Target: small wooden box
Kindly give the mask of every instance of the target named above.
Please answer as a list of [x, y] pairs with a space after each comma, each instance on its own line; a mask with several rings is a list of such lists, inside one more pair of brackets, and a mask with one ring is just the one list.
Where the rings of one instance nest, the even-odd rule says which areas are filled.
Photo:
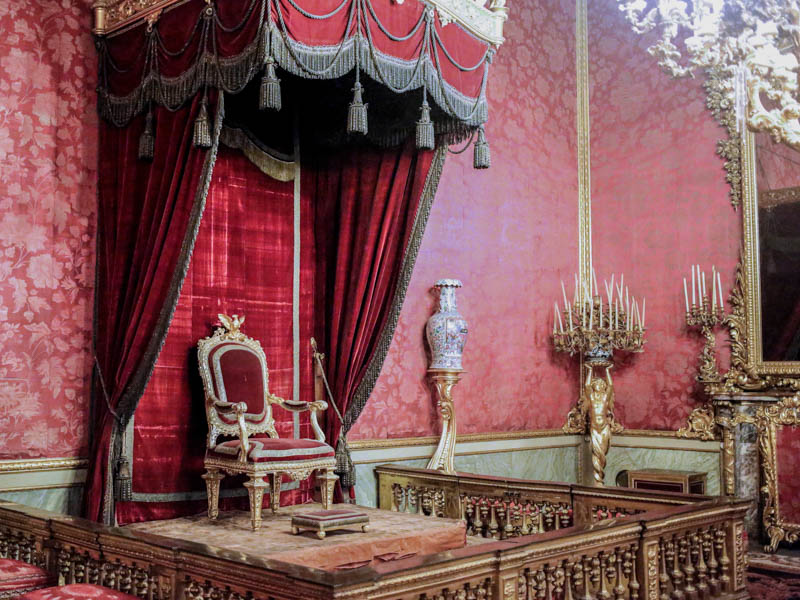
[[617, 476], [617, 486], [646, 490], [700, 494], [706, 494], [707, 473], [664, 469], [642, 469], [640, 470], [629, 470], [621, 471]]

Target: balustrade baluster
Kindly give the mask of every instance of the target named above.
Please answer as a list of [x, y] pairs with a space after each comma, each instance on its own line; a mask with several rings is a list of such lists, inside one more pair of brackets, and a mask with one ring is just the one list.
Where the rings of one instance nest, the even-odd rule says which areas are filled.
[[659, 540], [659, 578], [660, 600], [670, 600], [670, 596], [668, 590], [669, 577], [667, 567], [668, 564], [667, 559], [667, 543], [663, 538]]
[[630, 600], [638, 600], [640, 585], [637, 578], [637, 572], [635, 563], [635, 559], [638, 549], [638, 543], [634, 542], [631, 546], [629, 551], [626, 554], [626, 561], [629, 565], [630, 577], [628, 586], [630, 590]]
[[720, 593], [720, 582], [718, 577], [719, 573], [719, 564], [717, 560], [713, 542], [713, 528], [709, 528], [703, 532], [703, 542], [704, 546], [707, 550], [708, 554], [709, 579], [711, 594], [713, 596], [718, 596]]
[[688, 534], [683, 534], [680, 539], [680, 552], [683, 558], [683, 571], [685, 579], [684, 591], [690, 600], [696, 600], [697, 594], [697, 589], [694, 585], [694, 577], [696, 572], [692, 560], [692, 549], [688, 538]]
[[715, 529], [715, 545], [719, 556], [720, 568], [720, 576], [721, 592], [728, 591], [730, 583], [730, 560], [727, 554], [727, 535], [724, 525]]
[[58, 552], [57, 563], [57, 571], [59, 579], [59, 585], [65, 585], [69, 583], [69, 577], [71, 568], [70, 561], [70, 554], [63, 548]]
[[489, 509], [490, 519], [488, 525], [488, 535], [485, 537], [490, 537], [495, 539], [499, 539], [498, 533], [498, 524], [496, 516], [496, 501], [489, 500]]
[[584, 591], [583, 600], [593, 600], [592, 593], [595, 581], [593, 562], [596, 558], [585, 556], [583, 559], [584, 583]]
[[697, 569], [697, 586], [700, 598], [706, 598], [709, 592], [708, 577], [708, 569], [704, 555], [705, 551], [702, 536], [702, 530], [691, 534], [692, 547], [696, 549], [697, 555], [696, 567]]
[[617, 547], [614, 551], [615, 577], [616, 585], [613, 589], [615, 600], [624, 600], [625, 596], [626, 588], [623, 581], [623, 574], [624, 552], [621, 548]]
[[667, 549], [669, 556], [668, 564], [672, 565], [672, 596], [673, 600], [681, 600], [683, 597], [683, 572], [680, 567], [681, 563], [680, 545], [678, 540], [678, 536], [674, 535], [667, 545]]

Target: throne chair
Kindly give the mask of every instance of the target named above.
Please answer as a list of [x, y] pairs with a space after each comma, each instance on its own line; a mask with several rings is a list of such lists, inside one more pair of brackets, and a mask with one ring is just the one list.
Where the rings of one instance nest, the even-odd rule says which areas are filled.
[[[208, 515], [210, 519], [217, 519], [220, 483], [226, 474], [245, 474], [250, 478], [243, 484], [248, 491], [253, 531], [260, 528], [262, 503], [265, 489], [269, 484], [272, 512], [277, 512], [280, 505], [280, 488], [283, 473], [295, 481], [306, 479], [316, 470], [320, 483], [323, 508], [328, 510], [332, 501], [333, 486], [337, 478], [333, 473], [335, 464], [334, 449], [327, 444], [317, 419], [317, 413], [327, 408], [327, 403], [319, 398], [309, 402], [293, 402], [269, 393], [269, 375], [265, 354], [259, 342], [240, 332], [245, 317], [219, 315], [221, 326], [211, 336], [198, 341], [199, 368], [204, 388], [208, 432], [204, 464], [206, 471], [202, 477], [206, 482], [208, 497]], [[316, 439], [280, 439], [276, 431], [271, 411], [274, 403], [292, 412], [310, 411], [310, 420]], [[236, 438], [218, 442], [221, 437]], [[316, 377], [321, 376], [315, 368]]]

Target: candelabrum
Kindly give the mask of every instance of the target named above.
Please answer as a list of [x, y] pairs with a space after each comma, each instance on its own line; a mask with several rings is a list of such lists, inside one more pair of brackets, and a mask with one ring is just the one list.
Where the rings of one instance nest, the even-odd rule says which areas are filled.
[[587, 375], [582, 381], [581, 395], [577, 406], [571, 410], [563, 430], [569, 433], [588, 433], [591, 445], [593, 478], [592, 482], [600, 487], [604, 484], [606, 457], [612, 434], [622, 432], [622, 426], [614, 418], [614, 387], [610, 372], [613, 367], [614, 351], [641, 352], [644, 344], [646, 304], [643, 300], [640, 310], [638, 301], [630, 295], [621, 276], [619, 284], [605, 282], [606, 303], [600, 293], [594, 273], [590, 287], [583, 286], [583, 293], [578, 292], [577, 275], [573, 302], [568, 302], [563, 282], [562, 289], [566, 326], [557, 303], [554, 314], [553, 342], [556, 351], [582, 356]]
[[720, 378], [716, 360], [716, 342], [714, 328], [725, 321], [724, 307], [720, 274], [712, 267], [712, 282], [711, 299], [707, 293], [705, 272], [701, 271], [699, 265], [693, 265], [692, 270], [692, 300], [690, 305], [687, 287], [687, 279], [684, 277], [684, 289], [686, 309], [685, 319], [688, 327], [698, 327], [705, 340], [704, 346], [700, 355], [698, 381], [704, 385], [718, 383]]

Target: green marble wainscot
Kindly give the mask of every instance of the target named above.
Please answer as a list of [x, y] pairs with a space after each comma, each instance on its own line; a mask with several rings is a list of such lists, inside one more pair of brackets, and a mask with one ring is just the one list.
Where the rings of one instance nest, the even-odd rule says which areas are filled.
[[73, 486], [71, 487], [45, 489], [8, 491], [0, 490], [0, 499], [6, 500], [33, 507], [74, 516], [80, 516], [83, 491], [83, 486]]
[[[456, 471], [477, 474], [532, 480], [577, 482], [578, 449], [574, 446], [559, 447], [479, 454], [455, 455]], [[377, 480], [374, 474], [374, 468], [379, 464], [387, 464], [423, 468], [427, 466], [428, 458], [396, 461], [387, 460], [377, 463], [356, 464], [356, 502], [361, 505], [373, 507], [377, 506]]]
[[616, 478], [618, 473], [623, 470], [662, 469], [702, 472], [707, 473], [707, 485], [706, 494], [711, 495], [717, 495], [721, 494], [720, 479], [720, 472], [721, 468], [719, 452], [672, 448], [667, 449], [639, 448], [623, 446], [612, 446], [607, 455], [607, 461], [605, 471], [605, 482], [607, 486], [616, 486]]

